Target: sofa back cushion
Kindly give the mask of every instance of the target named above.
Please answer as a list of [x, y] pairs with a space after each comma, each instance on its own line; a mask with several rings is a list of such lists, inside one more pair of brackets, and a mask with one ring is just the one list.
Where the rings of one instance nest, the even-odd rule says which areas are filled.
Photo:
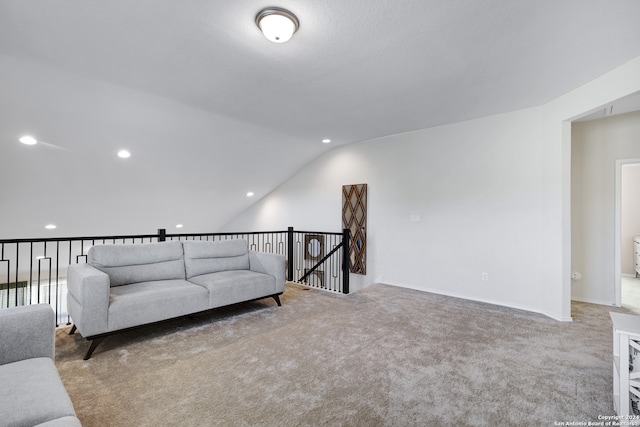
[[88, 252], [87, 263], [109, 275], [111, 286], [118, 286], [149, 281], [177, 279], [185, 279], [184, 254], [181, 242], [158, 242], [160, 243], [122, 244], [93, 246]]
[[185, 259], [186, 275], [187, 279], [196, 276], [223, 271], [236, 270], [249, 270], [249, 265], [248, 244], [246, 240], [240, 239], [235, 240], [215, 241], [183, 241]]

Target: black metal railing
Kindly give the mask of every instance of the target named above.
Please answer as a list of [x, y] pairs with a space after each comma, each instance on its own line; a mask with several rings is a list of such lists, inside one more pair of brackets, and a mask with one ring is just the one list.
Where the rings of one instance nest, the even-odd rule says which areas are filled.
[[183, 234], [166, 234], [165, 229], [158, 229], [158, 241], [178, 241], [189, 240], [212, 241], [216, 241], [236, 239], [243, 239], [248, 241], [249, 250], [259, 251], [287, 255], [287, 232], [281, 231], [219, 233], [205, 233]]
[[294, 263], [288, 265], [288, 278], [298, 277], [294, 281], [314, 287], [342, 293], [349, 293], [349, 269], [344, 264], [344, 260], [349, 260], [349, 230], [345, 229], [342, 233], [335, 233], [304, 231], [295, 231], [290, 227], [288, 231], [290, 253], [288, 259], [293, 259]]
[[249, 249], [285, 255], [287, 262], [287, 280], [336, 292], [349, 293], [349, 269], [343, 262], [348, 259], [348, 230], [338, 233], [296, 231], [291, 227], [285, 231], [223, 233], [167, 234], [165, 229], [159, 229], [157, 234], [110, 236], [76, 237], [0, 240], [0, 308], [48, 302], [55, 310], [57, 324], [71, 322], [66, 307], [66, 273], [69, 265], [86, 261], [87, 252], [92, 246], [110, 244], [139, 244], [170, 240], [195, 240], [216, 241], [242, 238], [248, 241]]

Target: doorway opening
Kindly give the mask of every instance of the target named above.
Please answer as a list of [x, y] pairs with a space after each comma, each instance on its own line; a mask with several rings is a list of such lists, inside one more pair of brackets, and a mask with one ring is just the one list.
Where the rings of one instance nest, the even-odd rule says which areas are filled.
[[615, 286], [616, 304], [640, 315], [640, 159], [628, 159], [616, 161], [616, 231], [615, 246], [616, 252], [615, 259], [616, 277]]

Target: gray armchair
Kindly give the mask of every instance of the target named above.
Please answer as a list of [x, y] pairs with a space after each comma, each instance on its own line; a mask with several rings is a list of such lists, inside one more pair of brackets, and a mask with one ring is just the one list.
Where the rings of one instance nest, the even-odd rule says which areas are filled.
[[82, 426], [76, 416], [72, 403], [62, 383], [54, 363], [55, 333], [55, 321], [53, 309], [47, 303], [28, 306], [0, 309], [0, 383], [2, 387], [2, 399], [0, 399], [0, 422], [3, 426], [18, 427], [26, 426], [57, 427], [67, 426], [72, 427]]

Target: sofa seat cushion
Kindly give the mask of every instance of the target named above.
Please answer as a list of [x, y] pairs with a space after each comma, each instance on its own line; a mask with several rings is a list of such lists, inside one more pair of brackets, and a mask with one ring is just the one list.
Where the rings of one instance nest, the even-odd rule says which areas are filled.
[[207, 289], [184, 280], [162, 280], [160, 281], [152, 281], [121, 286], [111, 288], [108, 318], [108, 330], [112, 331], [155, 322], [185, 315], [208, 309], [209, 294]]
[[247, 270], [234, 270], [213, 273], [192, 277], [190, 281], [207, 289], [210, 295], [209, 307], [213, 308], [277, 294], [275, 278], [270, 275]]
[[184, 255], [181, 242], [167, 242], [136, 244], [110, 245], [93, 246], [88, 252], [87, 263], [108, 275], [111, 287], [156, 280], [185, 279]]
[[45, 357], [22, 360], [0, 366], [0, 384], [2, 391], [2, 404], [0, 404], [0, 425], [9, 427], [34, 426], [41, 423], [64, 417], [75, 417], [75, 412], [71, 401], [63, 385], [53, 360]]

